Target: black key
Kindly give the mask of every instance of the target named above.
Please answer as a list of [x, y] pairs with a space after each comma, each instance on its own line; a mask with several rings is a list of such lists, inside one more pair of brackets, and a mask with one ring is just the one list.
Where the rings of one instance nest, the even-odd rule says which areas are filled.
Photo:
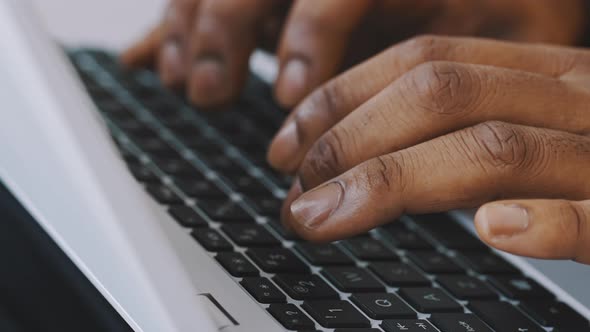
[[511, 264], [504, 259], [497, 255], [490, 252], [489, 253], [469, 252], [465, 252], [460, 255], [459, 258], [466, 262], [472, 269], [479, 273], [484, 274], [518, 274], [519, 270]]
[[204, 138], [199, 131], [200, 130], [196, 127], [186, 119], [180, 116], [175, 112], [157, 112], [159, 113], [155, 116], [162, 121], [170, 131], [172, 131], [174, 135], [178, 136], [183, 143], [188, 143], [185, 141], [196, 140], [200, 140]]
[[287, 329], [289, 330], [306, 329], [313, 329], [315, 325], [308, 316], [303, 313], [299, 308], [292, 304], [271, 304], [268, 309], [269, 313]]
[[348, 250], [355, 256], [360, 259], [365, 260], [373, 261], [380, 260], [388, 260], [395, 261], [400, 260], [398, 256], [384, 245], [384, 244], [377, 240], [369, 237], [360, 237], [349, 239], [342, 242]]
[[126, 116], [112, 116], [110, 117], [117, 126], [123, 131], [127, 134], [136, 136], [143, 136], [145, 137], [154, 136], [158, 135], [154, 131], [145, 125], [144, 123], [133, 117], [131, 117], [124, 115]]
[[438, 332], [429, 322], [425, 320], [409, 319], [403, 320], [386, 320], [381, 324], [381, 328], [387, 332]]
[[[141, 89], [142, 93], [147, 93], [141, 99], [146, 108], [152, 113], [161, 114], [171, 113], [175, 112], [179, 105], [173, 99], [167, 98], [157, 90], [154, 89], [154, 86], [150, 86], [142, 84], [140, 79], [138, 79], [134, 82], [141, 84], [142, 85], [134, 84], [133, 89]], [[196, 131], [196, 128], [192, 129]]]
[[588, 326], [588, 321], [581, 315], [564, 303], [553, 301], [545, 301], [533, 300], [520, 303], [520, 307], [531, 317], [540, 324], [544, 326], [550, 326], [573, 330], [574, 327]]
[[251, 197], [249, 200], [253, 205], [258, 214], [271, 217], [279, 217], [282, 204], [282, 200], [279, 199], [273, 196], [265, 195], [267, 196]]
[[443, 292], [441, 289], [423, 287], [425, 288], [404, 288], [400, 289], [400, 295], [412, 306], [419, 311], [423, 313], [446, 312], [454, 312], [463, 310], [462, 306]]
[[529, 278], [520, 276], [497, 276], [489, 279], [492, 285], [501, 291], [506, 296], [512, 299], [551, 299], [555, 296], [535, 281]]
[[275, 176], [271, 176], [272, 181], [279, 187], [285, 190], [289, 189], [290, 187], [293, 183], [293, 178], [289, 176], [279, 175]]
[[494, 332], [488, 327], [478, 318], [474, 315], [470, 314], [456, 313], [445, 313], [441, 314], [432, 314], [429, 320], [442, 332]]
[[260, 248], [256, 249], [249, 249], [246, 254], [260, 267], [266, 272], [273, 273], [289, 272], [296, 273], [306, 273], [310, 270], [304, 263], [289, 250], [284, 248]]
[[380, 292], [386, 288], [366, 270], [358, 267], [329, 267], [322, 270], [322, 274], [333, 284], [342, 291], [347, 292]]
[[347, 301], [335, 300], [318, 300], [314, 301], [305, 301], [302, 308], [309, 313], [312, 317], [324, 327], [329, 328], [342, 328], [365, 327], [369, 327], [370, 325], [369, 321], [356, 309]]
[[245, 258], [242, 254], [235, 252], [228, 252], [224, 253], [219, 253], [215, 257], [222, 266], [233, 276], [238, 277], [258, 276], [259, 272], [257, 268]]
[[133, 137], [132, 135], [131, 140], [142, 150], [149, 154], [164, 155], [173, 155], [177, 153], [170, 147], [168, 143], [156, 136], [151, 136], [145, 137], [147, 136]]
[[426, 278], [423, 274], [413, 267], [405, 263], [396, 262], [388, 263], [379, 263], [371, 263], [369, 267], [377, 276], [389, 286], [398, 287], [404, 287], [427, 286], [431, 285], [430, 280]]
[[381, 332], [379, 329], [375, 328], [345, 328], [341, 329], [335, 329], [334, 332]]
[[188, 196], [199, 199], [222, 199], [227, 197], [227, 195], [213, 183], [205, 178], [201, 175], [197, 175], [197, 171], [195, 171], [195, 176], [188, 178], [190, 177], [175, 178], [174, 182], [180, 189], [184, 193]]
[[555, 332], [590, 332], [590, 321], [587, 321], [581, 325], [577, 324], [573, 325], [568, 325], [558, 326], [554, 327], [552, 331]]
[[279, 290], [269, 279], [261, 277], [250, 277], [242, 279], [240, 283], [258, 302], [266, 304], [273, 303], [282, 303], [286, 302], [286, 296], [282, 293]]
[[280, 246], [280, 242], [262, 226], [253, 223], [251, 224], [226, 224], [221, 227], [224, 233], [238, 245], [248, 247], [257, 247]]
[[160, 158], [156, 156], [153, 161], [157, 167], [165, 173], [174, 176], [185, 175], [189, 176], [199, 174], [199, 170], [193, 167], [191, 164], [184, 160], [180, 159], [180, 157], [176, 158], [164, 157]]
[[379, 320], [394, 318], [416, 318], [417, 316], [416, 312], [403, 302], [400, 298], [393, 294], [389, 293], [367, 293], [363, 294], [353, 294], [351, 297], [352, 302], [356, 304], [365, 314], [371, 318]]
[[205, 158], [208, 156], [225, 154], [223, 148], [216, 144], [217, 142], [209, 138], [204, 137], [197, 134], [198, 137], [193, 137], [189, 139], [183, 139], [182, 141], [194, 154], [203, 158]]
[[315, 275], [282, 274], [279, 274], [272, 278], [289, 296], [296, 300], [328, 299], [337, 299], [338, 295], [335, 290], [323, 281], [319, 276]]
[[478, 317], [497, 331], [516, 332], [526, 331], [527, 332], [541, 332], [545, 331], [520, 312], [512, 305], [506, 302], [496, 302], [472, 301], [469, 305], [470, 310], [474, 312]]
[[253, 222], [254, 220], [238, 203], [228, 199], [223, 200], [199, 200], [197, 204], [212, 220], [220, 222]]
[[[131, 151], [127, 150], [125, 146], [119, 142], [115, 141], [116, 144], [120, 154], [124, 160], [128, 167], [132, 165], [135, 166], [143, 166], [140, 161], [138, 156], [131, 152]], [[149, 169], [146, 170], [150, 171]]]
[[433, 274], [438, 273], [461, 273], [465, 270], [455, 263], [445, 255], [441, 253], [432, 251], [417, 251], [408, 253], [408, 257], [425, 272]]
[[425, 229], [447, 248], [462, 250], [488, 250], [487, 246], [461, 226], [447, 214], [442, 213], [440, 214], [433, 214], [416, 216], [412, 216], [412, 219], [421, 227]]
[[462, 300], [483, 299], [497, 299], [499, 296], [485, 283], [476, 278], [465, 275], [448, 275], [446, 276], [440, 276], [436, 278], [436, 281], [450, 293], [455, 297]]
[[324, 244], [306, 243], [300, 243], [295, 246], [295, 249], [305, 257], [311, 264], [320, 266], [333, 265], [354, 265], [354, 261], [349, 257], [339, 248], [336, 245], [328, 243]]
[[398, 221], [399, 222], [394, 222], [382, 228], [389, 236], [396, 247], [402, 249], [435, 249], [432, 245], [418, 233], [407, 228], [405, 225]]
[[268, 194], [269, 190], [256, 178], [250, 175], [245, 172], [241, 171], [242, 172], [224, 174], [224, 178], [234, 187], [236, 191], [249, 195], [264, 194]]
[[178, 206], [173, 206], [169, 208], [168, 212], [177, 222], [183, 226], [192, 228], [205, 227], [207, 226], [207, 222], [196, 212], [190, 207], [182, 205]]
[[[183, 141], [183, 136], [177, 134], [181, 133], [185, 133], [185, 127], [189, 125], [187, 119], [180, 114], [176, 112], [171, 112], [167, 113], [159, 113], [154, 115], [159, 121], [171, 131], [179, 136]], [[200, 136], [197, 131], [197, 129], [193, 129], [192, 131], [196, 136]], [[180, 131], [177, 129], [181, 129]]]
[[242, 168], [232, 159], [225, 155], [212, 155], [210, 156], [201, 156], [208, 165], [212, 169], [221, 174], [225, 176], [231, 173], [239, 173], [243, 172], [243, 168]]
[[158, 177], [147, 167], [138, 163], [133, 163], [128, 165], [129, 169], [134, 177], [139, 181], [141, 182], [150, 183], [157, 183], [160, 181]]
[[231, 251], [233, 248], [231, 244], [222, 236], [215, 230], [211, 229], [195, 229], [191, 234], [206, 250], [215, 252], [226, 251]]
[[281, 237], [288, 240], [295, 241], [301, 240], [301, 238], [296, 234], [295, 233], [288, 230], [284, 227], [280, 221], [273, 219], [268, 222], [268, 223]]
[[163, 204], [168, 204], [170, 205], [175, 204], [179, 204], [183, 202], [182, 200], [173, 190], [162, 184], [148, 184], [146, 188], [149, 193], [153, 197], [159, 202]]
[[[215, 151], [223, 153], [223, 151], [217, 148], [215, 144], [210, 142], [191, 124], [186, 121], [186, 119], [173, 116], [166, 116], [164, 123], [177, 138], [188, 148], [194, 153], [201, 156], [199, 148], [204, 147], [206, 152]], [[212, 147], [205, 147], [210, 143]]]

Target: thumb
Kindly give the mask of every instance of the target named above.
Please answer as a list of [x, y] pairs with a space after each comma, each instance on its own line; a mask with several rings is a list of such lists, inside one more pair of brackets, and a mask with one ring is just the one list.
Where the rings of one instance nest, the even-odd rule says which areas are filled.
[[548, 259], [570, 259], [590, 265], [590, 201], [546, 200], [514, 200], [489, 203], [481, 207], [475, 216], [475, 224], [478, 232], [483, 241], [494, 247], [517, 255]]

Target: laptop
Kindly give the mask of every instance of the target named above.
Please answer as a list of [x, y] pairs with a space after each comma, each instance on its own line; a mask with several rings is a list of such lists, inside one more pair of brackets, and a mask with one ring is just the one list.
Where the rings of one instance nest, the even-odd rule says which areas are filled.
[[457, 212], [405, 217], [368, 233], [333, 243], [311, 244], [282, 228], [278, 210], [292, 179], [274, 171], [265, 162], [265, 149], [286, 114], [273, 103], [268, 83], [252, 74], [242, 98], [225, 112], [199, 112], [180, 95], [162, 87], [155, 73], [147, 69], [132, 70], [120, 67], [115, 54], [99, 49], [63, 49], [49, 38], [25, 0], [0, 1], [0, 101], [2, 116], [0, 123], [0, 178], [57, 244], [135, 331], [206, 332], [222, 331], [243, 332], [288, 331], [387, 332], [487, 332], [590, 331], [590, 310], [523, 260], [488, 248], [473, 234], [471, 213]]

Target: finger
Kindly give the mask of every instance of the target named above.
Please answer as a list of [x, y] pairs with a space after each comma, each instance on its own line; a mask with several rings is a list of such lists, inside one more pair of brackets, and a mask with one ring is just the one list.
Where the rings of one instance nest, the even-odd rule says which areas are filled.
[[478, 39], [425, 36], [413, 39], [395, 46], [366, 62], [354, 68], [321, 86], [304, 99], [289, 117], [271, 144], [268, 156], [269, 162], [280, 171], [291, 173], [296, 170], [309, 148], [321, 135], [344, 117], [411, 69], [421, 64], [434, 61], [448, 61], [487, 65], [533, 72], [553, 77], [558, 77], [571, 70], [579, 59], [581, 52], [546, 46], [523, 46], [518, 44]]
[[271, 0], [202, 0], [195, 21], [192, 33], [189, 53], [190, 69], [188, 96], [197, 105], [210, 106], [227, 102], [234, 98], [240, 91], [247, 76], [248, 70], [249, 57], [255, 46], [259, 35], [263, 18], [270, 13], [275, 1]]
[[276, 86], [276, 93], [277, 99], [284, 107], [292, 107], [315, 87], [337, 73], [344, 55], [348, 40], [354, 29], [358, 26], [365, 15], [373, 5], [373, 1], [350, 1], [343, 7], [341, 0], [325, 0], [321, 1], [309, 0], [298, 0], [294, 5], [285, 26], [278, 52], [281, 68]]
[[158, 50], [162, 42], [164, 29], [161, 23], [154, 28], [142, 39], [133, 45], [121, 54], [120, 60], [123, 65], [131, 67], [143, 67], [153, 65], [155, 62]]
[[287, 229], [292, 230], [290, 226], [291, 224], [289, 220], [291, 215], [290, 208], [291, 204], [302, 194], [301, 186], [298, 178], [296, 176], [293, 180], [293, 184], [283, 202], [281, 209], [280, 217], [283, 224]]
[[590, 196], [590, 184], [586, 181], [590, 159], [590, 141], [587, 137], [556, 131], [497, 122], [488, 122], [440, 137], [404, 150], [372, 159], [304, 194], [291, 205], [292, 219], [291, 226], [303, 236], [312, 240], [333, 240], [359, 234], [398, 217], [404, 213], [416, 214], [445, 211], [450, 209], [471, 207], [502, 197], [566, 197], [572, 199], [582, 199]]
[[590, 201], [544, 200], [520, 200], [495, 202], [487, 204], [480, 208], [475, 217], [476, 228], [483, 241], [498, 249], [522, 256], [547, 259], [570, 259], [590, 265]]
[[366, 160], [415, 145], [438, 136], [486, 121], [495, 120], [538, 127], [557, 129], [574, 133], [585, 133], [590, 131], [590, 118], [585, 116], [590, 99], [589, 93], [566, 81], [529, 72], [488, 66], [445, 62], [431, 62], [417, 66], [335, 125], [319, 138], [309, 149], [299, 168], [298, 173], [304, 190], [312, 188]]
[[186, 63], [187, 45], [194, 15], [199, 5], [200, 0], [171, 1], [163, 21], [164, 26], [163, 39], [160, 47], [158, 61], [158, 69], [161, 79], [165, 85], [172, 87], [180, 86], [186, 81]]

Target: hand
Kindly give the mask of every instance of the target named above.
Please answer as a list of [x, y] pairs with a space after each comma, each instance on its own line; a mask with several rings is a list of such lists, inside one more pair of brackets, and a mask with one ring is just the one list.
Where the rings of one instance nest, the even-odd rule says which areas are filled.
[[565, 43], [575, 43], [582, 26], [582, 0], [563, 0], [558, 2], [551, 0], [419, 0], [411, 1], [389, 0], [351, 0], [344, 5], [341, 0], [172, 0], [161, 24], [150, 34], [127, 51], [122, 58], [125, 63], [132, 65], [156, 64], [163, 82], [169, 86], [186, 87], [187, 94], [194, 103], [205, 106], [217, 105], [230, 101], [239, 94], [248, 73], [248, 57], [257, 46], [277, 51], [281, 67], [275, 89], [276, 97], [283, 106], [293, 106], [312, 90], [345, 68], [371, 56], [400, 40], [419, 32], [443, 34], [484, 36], [520, 40]]
[[270, 147], [269, 160], [277, 168], [286, 172], [297, 172], [298, 179], [289, 193], [283, 212], [284, 222], [307, 239], [319, 241], [335, 240], [362, 233], [395, 219], [404, 213], [415, 214], [474, 207], [483, 204], [475, 218], [476, 228], [483, 241], [501, 250], [532, 257], [570, 259], [590, 264], [590, 72], [590, 51], [581, 49], [500, 42], [491, 40], [424, 36], [399, 44], [323, 85], [304, 100], [291, 114]]

